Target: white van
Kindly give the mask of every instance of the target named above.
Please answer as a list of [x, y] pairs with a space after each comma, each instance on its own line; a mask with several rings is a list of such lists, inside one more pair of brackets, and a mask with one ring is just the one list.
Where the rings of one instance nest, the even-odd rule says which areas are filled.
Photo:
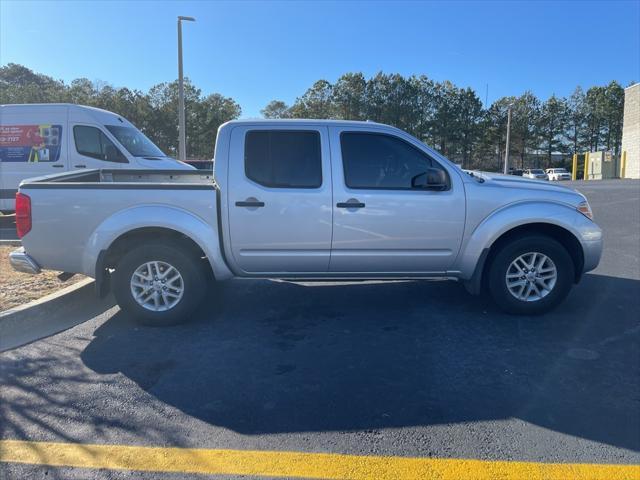
[[168, 157], [130, 122], [115, 113], [96, 108], [70, 104], [26, 104], [22, 105], [0, 105], [0, 211], [11, 211], [15, 210], [15, 194], [21, 181], [28, 178], [59, 172], [97, 168], [160, 169], [194, 169], [190, 166]]

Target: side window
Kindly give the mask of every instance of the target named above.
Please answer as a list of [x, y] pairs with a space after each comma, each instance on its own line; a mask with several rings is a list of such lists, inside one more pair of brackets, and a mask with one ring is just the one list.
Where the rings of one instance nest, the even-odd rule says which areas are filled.
[[124, 163], [128, 162], [126, 158], [100, 129], [94, 127], [77, 125], [73, 127], [74, 140], [77, 152], [82, 155], [105, 161]]
[[342, 132], [341, 137], [341, 144], [342, 158], [346, 184], [349, 188], [360, 189], [412, 189], [412, 180], [426, 173], [427, 169], [432, 168], [444, 170], [440, 165], [418, 149], [399, 138], [390, 135], [359, 132]]
[[295, 131], [273, 130], [254, 130], [246, 132], [244, 164], [246, 176], [253, 181], [266, 187], [283, 188], [319, 188], [322, 184], [322, 171], [320, 137], [319, 132], [306, 130]]

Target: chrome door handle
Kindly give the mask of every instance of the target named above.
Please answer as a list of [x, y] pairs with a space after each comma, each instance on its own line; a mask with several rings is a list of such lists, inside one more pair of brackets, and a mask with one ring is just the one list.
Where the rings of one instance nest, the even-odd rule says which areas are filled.
[[82, 164], [78, 164], [73, 166], [76, 168], [86, 168], [86, 165]]
[[55, 164], [51, 166], [54, 168], [63, 168], [63, 165], [59, 164]]

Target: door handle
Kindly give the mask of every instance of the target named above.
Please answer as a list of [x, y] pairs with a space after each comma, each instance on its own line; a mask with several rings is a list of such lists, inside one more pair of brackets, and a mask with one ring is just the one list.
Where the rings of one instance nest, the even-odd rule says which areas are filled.
[[63, 165], [59, 164], [55, 164], [51, 166], [54, 168], [63, 168]]
[[340, 202], [335, 205], [339, 208], [363, 208], [365, 207], [365, 203], [359, 202], [358, 200], [354, 199], [350, 199], [346, 202]]
[[264, 207], [266, 203], [253, 199], [248, 199], [244, 201], [238, 201], [234, 204], [238, 207]]
[[73, 166], [76, 168], [86, 168], [86, 165], [82, 164], [78, 164]]

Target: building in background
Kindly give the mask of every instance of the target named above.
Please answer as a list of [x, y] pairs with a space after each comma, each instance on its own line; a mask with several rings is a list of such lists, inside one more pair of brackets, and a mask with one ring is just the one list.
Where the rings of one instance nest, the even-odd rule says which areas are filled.
[[625, 93], [624, 109], [622, 143], [622, 151], [626, 153], [626, 159], [625, 178], [640, 178], [640, 82], [626, 88]]

